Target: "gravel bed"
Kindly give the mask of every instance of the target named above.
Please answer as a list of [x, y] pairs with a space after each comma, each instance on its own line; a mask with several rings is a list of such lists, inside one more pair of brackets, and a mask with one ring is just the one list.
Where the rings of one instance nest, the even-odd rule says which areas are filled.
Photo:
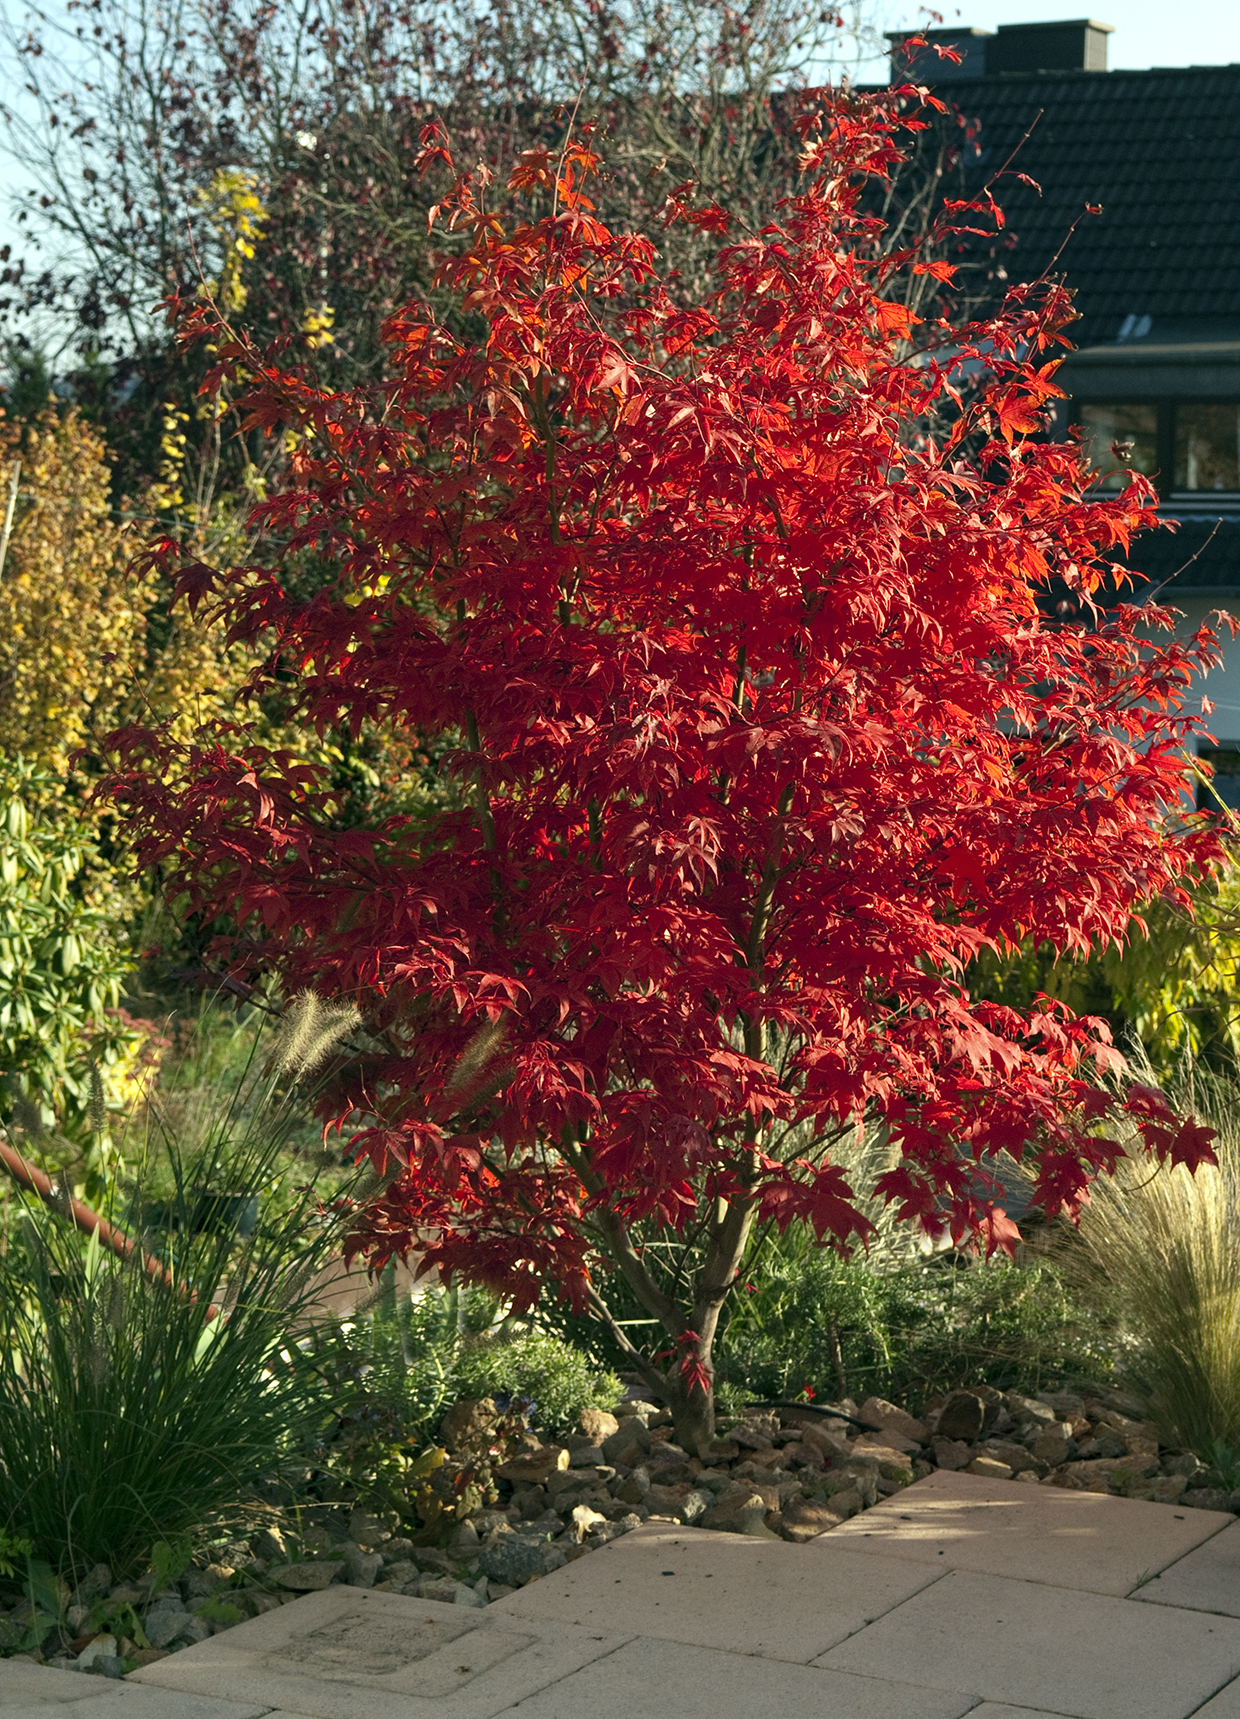
[[700, 1459], [675, 1445], [670, 1417], [648, 1401], [626, 1401], [613, 1413], [587, 1409], [576, 1433], [556, 1442], [542, 1441], [486, 1400], [456, 1404], [440, 1429], [446, 1455], [425, 1491], [436, 1527], [409, 1538], [397, 1517], [343, 1501], [308, 1504], [297, 1513], [300, 1534], [267, 1526], [246, 1539], [217, 1545], [174, 1582], [154, 1591], [149, 1580], [117, 1585], [102, 1564], [62, 1604], [59, 1625], [32, 1647], [28, 1600], [0, 1612], [0, 1654], [115, 1678], [316, 1589], [340, 1583], [478, 1608], [587, 1554], [650, 1519], [802, 1543], [941, 1467], [1001, 1479], [1240, 1513], [1240, 1494], [1206, 1483], [1213, 1477], [1193, 1455], [1164, 1448], [1136, 1399], [1105, 1385], [1089, 1385], [1030, 1396], [980, 1387], [932, 1401], [919, 1419], [886, 1400], [752, 1408]]

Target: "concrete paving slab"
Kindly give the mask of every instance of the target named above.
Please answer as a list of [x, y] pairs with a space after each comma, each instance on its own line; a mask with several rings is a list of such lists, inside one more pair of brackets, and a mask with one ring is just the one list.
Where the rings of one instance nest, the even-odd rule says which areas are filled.
[[12, 1706], [0, 1693], [0, 1714], [5, 1719], [258, 1719], [269, 1714], [270, 1708], [167, 1691], [145, 1691], [140, 1699], [130, 1700], [122, 1688], [109, 1693], [89, 1695], [77, 1702], [51, 1701], [20, 1702]]
[[514, 1703], [622, 1645], [624, 1634], [496, 1616], [495, 1608], [475, 1609], [340, 1586], [314, 1593], [133, 1673], [130, 1682], [239, 1701], [246, 1699], [315, 1719], [489, 1719]]
[[1240, 1719], [1240, 1677], [1224, 1687], [1210, 1700], [1197, 1710], [1194, 1719]]
[[216, 1699], [193, 1694], [139, 1688], [126, 1680], [113, 1680], [34, 1665], [28, 1661], [0, 1660], [0, 1715], [5, 1719], [23, 1719], [36, 1714], [46, 1719], [258, 1719], [269, 1712], [268, 1704]]
[[973, 1697], [932, 1691], [886, 1680], [817, 1670], [803, 1665], [690, 1646], [675, 1641], [636, 1640], [506, 1711], [505, 1719], [646, 1719], [675, 1714], [691, 1719], [709, 1715], [724, 1719], [789, 1719], [792, 1714], [814, 1719], [958, 1719], [973, 1707]]
[[845, 1545], [868, 1553], [930, 1563], [939, 1568], [967, 1570], [1115, 1596], [1129, 1594], [1141, 1580], [1162, 1570], [1237, 1521], [1229, 1512], [1204, 1511], [937, 1470], [873, 1509], [865, 1511], [808, 1544], [807, 1551]]
[[1059, 1719], [1058, 1715], [1050, 1714], [1046, 1709], [1017, 1708], [1009, 1705], [986, 1702], [969, 1710], [969, 1719]]
[[651, 1523], [497, 1602], [488, 1610], [513, 1618], [567, 1623], [806, 1663], [939, 1578], [940, 1571], [895, 1558], [867, 1558], [860, 1549], [833, 1548], [810, 1560], [807, 1547], [718, 1532]]
[[969, 1693], [992, 1702], [1087, 1719], [1183, 1719], [1240, 1672], [1240, 1621], [1163, 1607], [1142, 1606], [1130, 1600], [956, 1570], [822, 1657], [817, 1665], [862, 1674], [877, 1668], [894, 1680]]
[[1134, 1591], [1130, 1597], [1146, 1602], [1240, 1617], [1240, 1521], [1233, 1519], [1229, 1526]]

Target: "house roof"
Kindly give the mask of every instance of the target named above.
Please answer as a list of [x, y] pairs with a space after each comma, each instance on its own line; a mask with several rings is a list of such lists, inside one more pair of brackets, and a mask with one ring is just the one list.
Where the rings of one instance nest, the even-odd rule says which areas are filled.
[[[1240, 65], [1136, 71], [1070, 71], [954, 79], [936, 92], [970, 122], [975, 141], [966, 150], [965, 182], [975, 189], [1017, 150], [1011, 171], [1028, 175], [1042, 187], [1040, 194], [1010, 176], [996, 187], [1013, 244], [1006, 265], [1010, 279], [1032, 279], [1053, 263], [1075, 289], [1082, 320], [1072, 331], [1077, 347], [1115, 341], [1138, 318], [1151, 318], [1143, 331], [1158, 341], [1240, 335]], [[1082, 214], [1088, 204], [1101, 205], [1099, 215]]]
[[[1125, 595], [1129, 601], [1163, 600], [1173, 605], [1184, 596], [1216, 598], [1221, 602], [1240, 595], [1240, 519], [1182, 519], [1175, 530], [1158, 530], [1141, 533], [1134, 541], [1126, 563], [1146, 576], [1149, 584], [1138, 582], [1134, 591]], [[1167, 591], [1154, 595], [1165, 582]]]

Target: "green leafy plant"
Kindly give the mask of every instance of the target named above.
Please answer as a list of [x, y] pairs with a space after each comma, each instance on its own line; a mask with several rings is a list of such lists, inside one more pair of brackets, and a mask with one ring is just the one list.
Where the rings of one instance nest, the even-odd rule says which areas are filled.
[[1216, 1439], [1211, 1446], [1209, 1454], [1209, 1462], [1221, 1485], [1230, 1491], [1240, 1488], [1240, 1450], [1222, 1439]]
[[456, 1365], [463, 1334], [493, 1321], [496, 1302], [483, 1291], [424, 1289], [415, 1294], [398, 1291], [394, 1267], [387, 1267], [380, 1276], [375, 1296], [347, 1321], [317, 1326], [303, 1344], [303, 1363], [321, 1378], [335, 1417], [315, 1455], [327, 1471], [400, 1507], [409, 1482], [423, 1478], [425, 1448], [436, 1437], [443, 1414], [464, 1392]]
[[463, 1397], [490, 1396], [525, 1405], [531, 1422], [552, 1435], [570, 1432], [585, 1407], [610, 1408], [623, 1393], [619, 1379], [609, 1371], [601, 1371], [578, 1347], [545, 1331], [526, 1331], [478, 1338], [463, 1346], [456, 1370]]
[[33, 1549], [29, 1537], [0, 1528], [0, 1576], [10, 1578], [14, 1575], [17, 1561], [22, 1560], [29, 1556]]

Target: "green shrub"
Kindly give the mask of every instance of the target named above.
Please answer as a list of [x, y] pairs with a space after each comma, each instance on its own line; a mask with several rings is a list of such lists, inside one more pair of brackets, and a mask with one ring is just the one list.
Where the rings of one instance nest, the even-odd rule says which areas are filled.
[[1071, 1296], [1058, 1269], [1046, 1263], [1021, 1268], [1002, 1260], [964, 1262], [952, 1256], [906, 1263], [882, 1273], [857, 1260], [845, 1261], [828, 1250], [807, 1249], [788, 1256], [777, 1251], [756, 1272], [753, 1291], [742, 1297], [721, 1345], [720, 1372], [733, 1397], [795, 1397], [806, 1385], [820, 1397], [881, 1395], [918, 1407], [930, 1395], [969, 1383], [988, 1383], [1004, 1389], [1039, 1390], [1050, 1376], [1095, 1376], [1110, 1370], [1106, 1333]]
[[[989, 1383], [1003, 1389], [1039, 1390], [1053, 1377], [1099, 1378], [1111, 1371], [1113, 1342], [1110, 1320], [1077, 1291], [1057, 1264], [1049, 1262], [1017, 1267], [1000, 1258], [987, 1263], [950, 1254], [922, 1255], [881, 1232], [870, 1254], [846, 1259], [792, 1230], [762, 1238], [742, 1270], [730, 1317], [716, 1344], [717, 1387], [725, 1414], [752, 1399], [797, 1397], [807, 1386], [820, 1399], [882, 1395], [918, 1408], [931, 1395], [968, 1383]], [[602, 1325], [549, 1302], [538, 1314], [544, 1325], [589, 1353], [598, 1365], [625, 1367], [625, 1359]], [[607, 1298], [621, 1319], [640, 1320], [641, 1308], [624, 1300], [623, 1288], [609, 1280]], [[642, 1254], [648, 1263], [660, 1245], [656, 1240]]]
[[621, 1383], [611, 1371], [600, 1372], [587, 1355], [570, 1343], [543, 1331], [528, 1331], [518, 1335], [481, 1336], [463, 1343], [456, 1368], [460, 1396], [471, 1398], [489, 1396], [527, 1404], [531, 1423], [553, 1436], [570, 1432], [586, 1407], [611, 1408], [623, 1393]]
[[36, 1139], [53, 1129], [77, 1146], [91, 1149], [86, 1162], [92, 1195], [100, 1190], [109, 1115], [125, 1108], [142, 1033], [118, 1011], [122, 987], [135, 965], [110, 916], [89, 901], [98, 858], [92, 831], [49, 799], [57, 785], [49, 775], [22, 761], [0, 762], [0, 1120]]
[[304, 1362], [323, 1380], [333, 1418], [313, 1456], [326, 1472], [399, 1509], [409, 1468], [437, 1438], [443, 1414], [466, 1392], [457, 1367], [463, 1337], [494, 1322], [496, 1302], [482, 1290], [420, 1287], [413, 1294], [398, 1291], [394, 1267], [388, 1266], [380, 1276], [375, 1297], [346, 1321], [316, 1325], [303, 1344]]

